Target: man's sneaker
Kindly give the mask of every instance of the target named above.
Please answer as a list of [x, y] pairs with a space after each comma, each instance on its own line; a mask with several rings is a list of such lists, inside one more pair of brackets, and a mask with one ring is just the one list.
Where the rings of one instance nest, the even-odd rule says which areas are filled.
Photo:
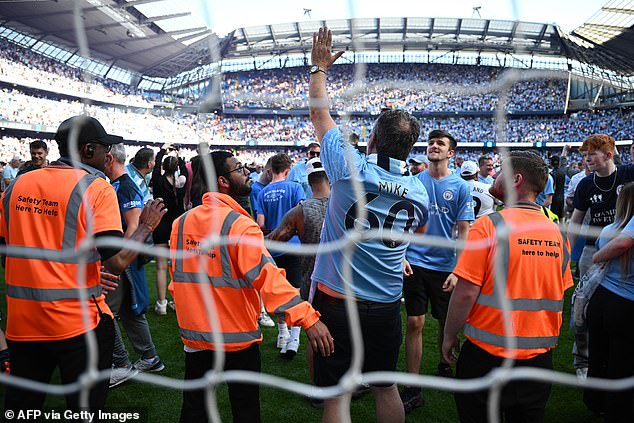
[[258, 323], [263, 327], [273, 327], [275, 326], [275, 322], [271, 319], [267, 312], [263, 309], [258, 319]]
[[587, 380], [588, 368], [576, 368], [576, 374], [579, 380]]
[[437, 369], [436, 376], [448, 378], [452, 378], [454, 377], [452, 369], [450, 365], [448, 364], [443, 363], [439, 363], [437, 367]]
[[165, 367], [163, 363], [160, 359], [158, 354], [149, 360], [141, 358], [135, 362], [133, 367], [140, 372], [158, 372], [163, 371]]
[[299, 344], [300, 344], [299, 338], [290, 338], [290, 339], [287, 343], [280, 351], [280, 353], [284, 358], [291, 359], [296, 355], [299, 348]]
[[276, 345], [278, 349], [285, 349], [287, 345], [290, 340], [290, 334], [288, 330], [280, 332], [278, 332], [277, 343]]
[[163, 300], [163, 302], [157, 301], [154, 308], [154, 309], [157, 315], [166, 315], [167, 313], [167, 300]]
[[131, 365], [127, 367], [112, 367], [109, 385], [110, 388], [116, 387], [129, 379], [137, 375], [140, 372]]
[[425, 401], [422, 395], [421, 389], [417, 387], [406, 387], [400, 395], [404, 408], [406, 415], [415, 409], [415, 408], [423, 406]]

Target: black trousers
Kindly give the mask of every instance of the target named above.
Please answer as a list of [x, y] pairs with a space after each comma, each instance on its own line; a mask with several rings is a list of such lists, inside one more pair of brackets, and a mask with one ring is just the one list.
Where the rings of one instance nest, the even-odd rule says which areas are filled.
[[290, 253], [287, 253], [273, 258], [277, 266], [278, 267], [284, 269], [286, 272], [286, 277], [293, 287], [297, 288], [301, 288], [302, 276], [302, 256], [294, 255]]
[[[259, 384], [228, 383], [229, 396], [234, 423], [260, 423]], [[183, 400], [179, 422], [186, 423], [209, 422], [209, 417], [207, 412], [204, 389], [198, 390], [187, 390], [183, 392]], [[259, 345], [255, 343], [243, 350], [225, 353], [225, 363], [224, 370], [247, 370], [255, 372], [261, 372], [261, 360]], [[214, 356], [215, 352], [210, 350], [195, 352], [186, 352], [185, 367], [185, 380], [199, 379], [213, 367]]]
[[[81, 373], [85, 372], [87, 364], [87, 352], [86, 335], [80, 335], [75, 337], [58, 341], [8, 341], [11, 352], [11, 374], [17, 376], [48, 384], [54, 371], [59, 366], [62, 384], [67, 384], [77, 381]], [[114, 340], [114, 321], [107, 315], [102, 315], [99, 324], [93, 331], [96, 337], [98, 346], [98, 370], [111, 369]], [[15, 410], [42, 409], [46, 393], [21, 389], [14, 386], [8, 386], [6, 391], [5, 410]], [[109, 378], [99, 382], [90, 390], [89, 401], [89, 408], [92, 413], [104, 408], [108, 392]], [[67, 408], [71, 410], [79, 410], [79, 391], [66, 395]]]
[[[506, 423], [538, 423], [544, 421], [544, 412], [546, 404], [550, 395], [551, 387], [549, 383], [526, 381], [517, 381], [507, 384], [502, 391], [500, 405], [502, 421]], [[468, 340], [462, 346], [456, 369], [456, 378], [461, 379], [470, 379], [485, 376], [493, 369], [501, 366], [503, 359], [488, 353]], [[460, 420], [463, 423], [488, 422], [487, 410], [489, 395], [488, 389], [480, 391], [454, 394]], [[552, 350], [528, 360], [516, 360], [514, 367], [532, 367], [552, 369]]]
[[[587, 311], [587, 321], [589, 333], [589, 361], [588, 376], [611, 379], [619, 379], [634, 376], [634, 335], [631, 329], [631, 319], [634, 314], [634, 302], [617, 295], [599, 285], [590, 301]], [[619, 391], [602, 391], [586, 389], [584, 393], [584, 402], [593, 412], [606, 412], [605, 422], [634, 422], [634, 389]]]

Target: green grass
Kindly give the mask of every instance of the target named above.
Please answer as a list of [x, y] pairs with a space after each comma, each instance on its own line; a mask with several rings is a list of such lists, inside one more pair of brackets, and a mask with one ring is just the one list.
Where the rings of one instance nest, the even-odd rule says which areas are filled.
[[[138, 382], [131, 381], [109, 391], [107, 407], [113, 410], [141, 411], [148, 422], [178, 422], [181, 403], [181, 392], [175, 389], [168, 389]], [[261, 403], [263, 422], [315, 422], [320, 420], [322, 411], [312, 408], [306, 400], [300, 396], [281, 389], [262, 387], [261, 392]], [[167, 367], [160, 375], [181, 380], [184, 373], [184, 354], [181, 341], [178, 335], [176, 317], [174, 313], [159, 317], [152, 310], [147, 315], [156, 349]], [[261, 346], [263, 372], [302, 382], [308, 383], [309, 379], [304, 357], [306, 339], [304, 334], [300, 352], [291, 362], [280, 359], [275, 345], [277, 332], [276, 328], [264, 328], [264, 341]], [[599, 422], [600, 420], [587, 411], [581, 400], [581, 393], [579, 389], [555, 385], [546, 412], [546, 422], [567, 423]], [[448, 392], [425, 389], [426, 405], [413, 411], [407, 418], [407, 422], [456, 422], [457, 416], [452, 394]], [[556, 370], [573, 374], [571, 351], [572, 334], [569, 328], [569, 297], [566, 304], [559, 347], [554, 351], [554, 365]], [[423, 373], [427, 375], [433, 374], [438, 360], [438, 349], [436, 344], [437, 322], [430, 318], [425, 329]], [[376, 422], [372, 395], [367, 395], [351, 404], [352, 420], [356, 422]], [[218, 391], [219, 409], [223, 421], [232, 421], [226, 389], [223, 385]], [[64, 398], [48, 395], [46, 408], [64, 409]], [[148, 277], [152, 301], [156, 300], [154, 264], [149, 264]], [[399, 369], [405, 369], [403, 346], [400, 353]], [[0, 276], [0, 293], [4, 299], [4, 272]], [[133, 361], [138, 358], [128, 343], [128, 350]], [[6, 312], [6, 301], [0, 301], [0, 307]], [[4, 397], [4, 387], [0, 386], [0, 398]], [[403, 309], [403, 323], [405, 316]]]

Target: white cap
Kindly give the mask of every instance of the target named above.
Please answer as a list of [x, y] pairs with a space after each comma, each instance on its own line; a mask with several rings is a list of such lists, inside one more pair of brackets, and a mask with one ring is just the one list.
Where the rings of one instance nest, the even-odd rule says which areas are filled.
[[460, 169], [460, 175], [463, 176], [472, 176], [478, 173], [479, 169], [478, 165], [473, 161], [465, 161], [462, 165]]
[[420, 154], [422, 155], [418, 155], [411, 158], [409, 160], [410, 164], [412, 162], [419, 164], [426, 163], [424, 164], [429, 164], [429, 162], [428, 158], [424, 155]]
[[318, 172], [325, 172], [325, 170], [322, 165], [320, 158], [314, 158], [309, 160], [308, 160], [306, 164], [306, 170], [307, 176], [313, 173]]

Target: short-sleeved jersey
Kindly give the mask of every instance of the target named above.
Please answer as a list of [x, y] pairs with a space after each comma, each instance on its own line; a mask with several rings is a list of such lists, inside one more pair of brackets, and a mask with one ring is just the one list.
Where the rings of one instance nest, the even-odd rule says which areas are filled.
[[[453, 240], [453, 229], [458, 221], [474, 221], [474, 203], [469, 185], [461, 177], [454, 173], [439, 180], [434, 179], [427, 170], [416, 175], [423, 183], [429, 196], [429, 222], [426, 235], [433, 235], [449, 240]], [[455, 247], [449, 248], [433, 245], [421, 245], [411, 244], [407, 251], [407, 260], [411, 264], [428, 269], [445, 272], [451, 272], [455, 266], [456, 260]]]
[[495, 199], [489, 192], [490, 185], [473, 180], [469, 180], [467, 183], [471, 189], [471, 193], [474, 203], [474, 215], [476, 219], [494, 212], [495, 210]]
[[491, 175], [487, 175], [486, 177], [482, 177], [478, 172], [478, 182], [491, 185], [494, 181]]
[[[281, 222], [284, 215], [303, 200], [305, 199], [304, 192], [299, 184], [287, 180], [276, 182], [271, 182], [260, 191], [256, 204], [257, 214], [265, 216], [265, 229], [272, 230], [276, 228]], [[287, 242], [291, 244], [300, 244], [299, 237], [295, 235]], [[284, 253], [271, 251], [272, 257], [278, 257]]]
[[[427, 193], [421, 181], [409, 174], [406, 162], [374, 154], [366, 157], [344, 141], [340, 129], [334, 128], [325, 134], [321, 147], [321, 159], [332, 186], [312, 279], [336, 292], [344, 294], [344, 283], [349, 283], [357, 299], [385, 303], [396, 301], [401, 297], [403, 260], [409, 243], [399, 238], [404, 233], [413, 233], [417, 228], [426, 225], [428, 217], [428, 200]], [[346, 257], [341, 249], [326, 251], [328, 244], [345, 238], [348, 231], [366, 232], [371, 229], [380, 231], [381, 237], [355, 241], [351, 257]], [[353, 186], [353, 179], [359, 182], [365, 202], [365, 219], [358, 208], [359, 202]], [[344, 268], [351, 265], [351, 280], [344, 280]]]
[[[634, 260], [630, 259], [628, 265], [623, 266], [622, 255], [609, 261], [608, 268], [601, 285], [613, 293], [634, 302]], [[605, 227], [602, 231], [597, 243], [598, 249], [602, 248], [613, 238], [618, 234], [612, 233], [616, 228], [614, 223]], [[634, 216], [621, 231], [618, 235], [628, 236], [634, 239]]]
[[254, 181], [251, 188], [250, 199], [251, 206], [252, 212], [254, 216], [257, 216], [257, 201], [260, 191], [266, 186], [262, 184], [258, 180]]
[[128, 174], [133, 181], [139, 188], [143, 196], [143, 204], [152, 199], [152, 195], [150, 192], [148, 184], [145, 178], [133, 164], [129, 163], [129, 164], [125, 166], [126, 173]]
[[294, 165], [289, 173], [287, 180], [295, 182], [300, 184], [305, 194], [305, 198], [309, 198], [312, 197], [312, 190], [308, 182], [308, 177], [306, 169], [306, 162], [303, 160], [298, 163]]
[[[593, 173], [587, 176], [580, 181], [575, 192], [574, 203], [574, 208], [583, 211], [590, 210], [590, 225], [600, 227], [604, 227], [614, 221], [616, 210], [616, 201], [621, 189], [623, 185], [634, 180], [634, 165], [617, 166], [614, 173], [606, 177], [600, 177]], [[594, 243], [594, 238], [587, 242]]]
[[536, 203], [540, 205], [543, 205], [547, 195], [553, 195], [554, 193], [554, 182], [553, 177], [549, 174], [548, 176], [546, 185], [543, 191], [537, 196]]
[[122, 225], [124, 232], [127, 228], [127, 225], [123, 216], [125, 212], [137, 208], [142, 209], [144, 206], [144, 199], [140, 189], [131, 178], [128, 174], [125, 173], [111, 183], [116, 192], [119, 205], [119, 210], [122, 217]]
[[[491, 300], [500, 292], [504, 293], [510, 304], [517, 304], [511, 313], [511, 328], [515, 337], [540, 337], [557, 336], [561, 327], [564, 291], [572, 286], [573, 282], [567, 259], [568, 243], [557, 226], [536, 207], [512, 207], [499, 211], [510, 231], [508, 246], [497, 240], [497, 232], [491, 217], [484, 217], [475, 221], [468, 234], [467, 247], [463, 252], [453, 272], [456, 276], [482, 288], [479, 297], [468, 316], [467, 323], [496, 338], [505, 334], [498, 303]], [[546, 352], [550, 347], [522, 348], [512, 351], [475, 339], [465, 331], [470, 340], [493, 355], [506, 357], [513, 356], [519, 359], [527, 359]], [[495, 271], [500, 268], [506, 269], [506, 291], [495, 289]], [[508, 260], [505, 264], [503, 249], [509, 251]], [[503, 260], [500, 267], [496, 268], [496, 260]], [[522, 302], [531, 305], [521, 307]]]

